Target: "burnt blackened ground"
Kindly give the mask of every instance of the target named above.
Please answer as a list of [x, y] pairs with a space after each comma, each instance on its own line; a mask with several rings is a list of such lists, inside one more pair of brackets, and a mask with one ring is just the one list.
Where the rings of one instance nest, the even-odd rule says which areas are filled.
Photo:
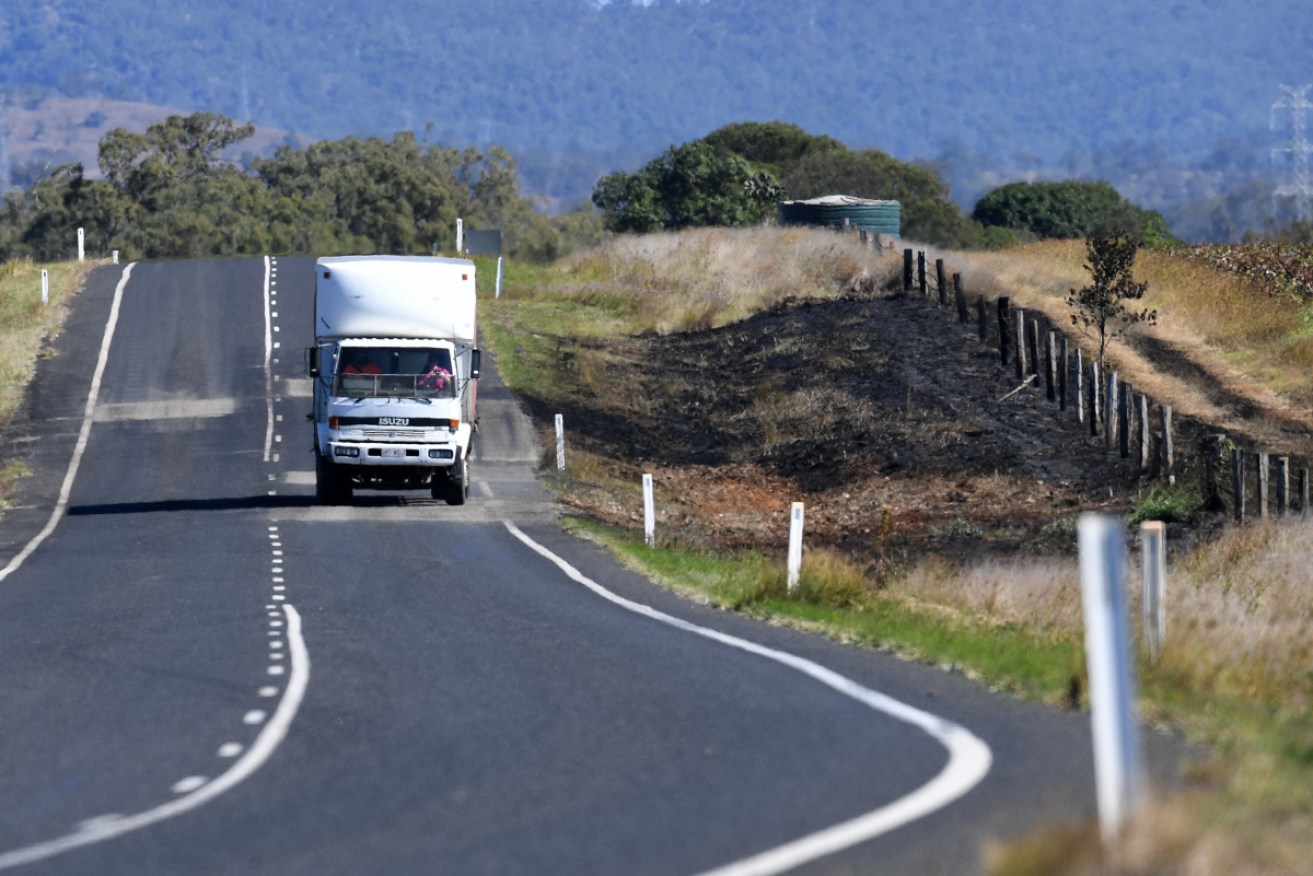
[[[918, 298], [860, 296], [825, 302], [793, 302], [722, 329], [595, 343], [561, 352], [562, 367], [588, 388], [566, 412], [572, 442], [612, 475], [636, 481], [640, 471], [654, 472], [662, 502], [664, 530], [696, 541], [736, 547], [778, 547], [789, 501], [806, 501], [809, 543], [828, 544], [873, 563], [928, 551], [959, 558], [995, 553], [1071, 551], [1074, 547], [1074, 515], [1087, 509], [1124, 513], [1155, 483], [1138, 471], [1136, 458], [1123, 459], [1077, 419], [1074, 399], [1066, 411], [1048, 400], [1040, 379], [1021, 389], [1012, 366], [1001, 366], [994, 325], [985, 344], [979, 341], [975, 324], [959, 324], [955, 313]], [[1178, 481], [1203, 488], [1198, 444], [1209, 428], [1180, 418], [1174, 425]], [[572, 495], [584, 511], [611, 522], [633, 525], [637, 510], [595, 491]], [[1197, 518], [1195, 526], [1215, 526], [1213, 519]], [[543, 405], [537, 419], [551, 422]]]

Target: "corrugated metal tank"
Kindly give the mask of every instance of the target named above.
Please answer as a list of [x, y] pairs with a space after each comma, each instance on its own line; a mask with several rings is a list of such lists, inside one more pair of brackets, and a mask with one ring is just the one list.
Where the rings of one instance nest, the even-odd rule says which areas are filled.
[[895, 237], [901, 236], [901, 204], [897, 201], [871, 200], [839, 195], [800, 201], [787, 201], [777, 204], [782, 224], [804, 224], [842, 227], [845, 219], [852, 228]]

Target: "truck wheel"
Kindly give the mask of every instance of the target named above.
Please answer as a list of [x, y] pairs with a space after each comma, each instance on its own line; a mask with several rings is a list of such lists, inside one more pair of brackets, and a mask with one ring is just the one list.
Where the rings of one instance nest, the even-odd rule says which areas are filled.
[[449, 505], [457, 506], [465, 504], [468, 495], [469, 481], [469, 466], [468, 461], [461, 449], [456, 448], [453, 465], [449, 468], [443, 497]]
[[352, 495], [352, 486], [349, 480], [339, 472], [338, 467], [318, 456], [316, 460], [316, 498], [319, 503], [325, 505], [336, 505], [350, 502]]

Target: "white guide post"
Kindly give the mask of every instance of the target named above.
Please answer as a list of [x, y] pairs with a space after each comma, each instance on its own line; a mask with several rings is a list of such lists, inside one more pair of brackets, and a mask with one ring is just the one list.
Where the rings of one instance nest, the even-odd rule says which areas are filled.
[[82, 263], [85, 259], [85, 235], [84, 228], [80, 227], [77, 230], [77, 243], [78, 261]]
[[497, 268], [495, 290], [495, 298], [499, 299], [502, 291], [503, 275], [503, 257], [499, 256], [497, 263]]
[[791, 593], [797, 586], [800, 578], [803, 548], [804, 510], [804, 502], [792, 502], [790, 513], [790, 523], [787, 562], [787, 583], [788, 589]]
[[49, 294], [49, 288], [48, 269], [42, 269], [41, 274], [41, 296], [42, 304], [44, 305], [48, 304]]
[[654, 546], [655, 540], [655, 522], [653, 476], [649, 473], [644, 473], [642, 477], [644, 516], [644, 529], [645, 543], [650, 547]]
[[563, 419], [563, 415], [556, 413], [555, 418], [556, 446], [557, 466], [559, 472], [565, 472], [565, 441]]
[[1139, 804], [1144, 784], [1142, 760], [1134, 707], [1136, 692], [1124, 598], [1126, 540], [1120, 524], [1112, 517], [1086, 513], [1079, 519], [1078, 536], [1098, 808], [1102, 837], [1108, 845], [1117, 839], [1123, 822]]
[[1165, 637], [1165, 524], [1160, 521], [1146, 521], [1141, 524], [1142, 613], [1144, 641], [1150, 660], [1156, 663], [1159, 658]]
[[464, 255], [463, 227], [463, 220], [457, 217], [456, 224], [456, 248], [457, 256]]
[[112, 264], [117, 265], [119, 264], [119, 250], [112, 250]]

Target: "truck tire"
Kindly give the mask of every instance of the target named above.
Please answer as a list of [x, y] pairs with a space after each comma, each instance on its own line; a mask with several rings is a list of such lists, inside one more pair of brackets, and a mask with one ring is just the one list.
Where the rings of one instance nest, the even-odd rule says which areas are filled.
[[319, 503], [325, 505], [333, 505], [349, 503], [352, 497], [352, 486], [349, 480], [341, 474], [336, 465], [327, 461], [321, 456], [316, 456], [316, 498]]
[[[468, 460], [460, 448], [456, 448], [453, 464], [448, 470], [445, 484], [440, 485], [444, 488], [442, 497], [450, 505], [457, 506], [465, 504], [468, 495], [469, 481], [469, 465]], [[436, 485], [433, 491], [437, 492], [438, 487]]]

